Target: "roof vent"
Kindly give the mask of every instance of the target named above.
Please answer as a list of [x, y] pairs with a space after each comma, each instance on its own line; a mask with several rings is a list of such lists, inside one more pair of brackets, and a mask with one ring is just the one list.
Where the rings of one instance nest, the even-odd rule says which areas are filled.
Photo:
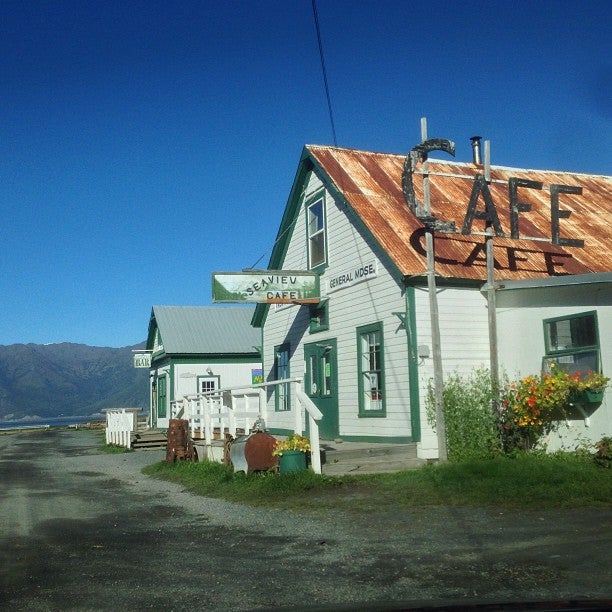
[[482, 165], [481, 156], [481, 151], [480, 146], [481, 136], [474, 136], [470, 138], [472, 144], [473, 154], [473, 163], [477, 165]]

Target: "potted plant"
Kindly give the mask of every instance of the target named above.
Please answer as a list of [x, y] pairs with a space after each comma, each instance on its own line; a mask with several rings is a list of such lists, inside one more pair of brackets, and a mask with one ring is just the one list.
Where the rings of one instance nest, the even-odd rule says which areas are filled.
[[279, 457], [279, 468], [281, 474], [297, 471], [306, 470], [306, 453], [312, 449], [308, 438], [299, 434], [295, 433], [289, 436], [284, 440], [276, 440], [272, 454]]
[[570, 392], [569, 401], [573, 404], [593, 404], [602, 402], [604, 393], [610, 379], [601, 373], [589, 371], [584, 375], [580, 372], [576, 372], [570, 376]]

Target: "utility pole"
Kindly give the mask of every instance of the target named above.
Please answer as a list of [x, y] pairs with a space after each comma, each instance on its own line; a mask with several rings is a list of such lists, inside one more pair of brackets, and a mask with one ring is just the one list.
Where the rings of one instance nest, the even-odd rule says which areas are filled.
[[[500, 386], [499, 375], [498, 350], [496, 312], [496, 301], [494, 267], [494, 250], [493, 237], [495, 233], [491, 224], [487, 224], [485, 240], [486, 246], [487, 290], [488, 323], [489, 333], [490, 359], [490, 366], [492, 393], [492, 409], [497, 422], [499, 413], [499, 390]], [[485, 181], [491, 183], [490, 156], [490, 141], [485, 140], [484, 145], [484, 165]]]
[[[435, 271], [434, 228], [430, 225], [426, 225], [426, 236], [427, 276], [430, 310], [432, 342], [433, 373], [434, 377], [434, 398], [436, 421], [436, 430], [439, 458], [439, 462], [445, 462], [448, 458], [445, 419], [443, 407], [443, 370], [441, 348], [441, 340]], [[429, 185], [429, 178], [427, 174], [427, 164], [426, 156], [423, 165], [423, 183], [424, 207], [427, 215], [431, 213]], [[423, 143], [427, 140], [427, 127], [426, 118], [421, 118], [421, 139]]]

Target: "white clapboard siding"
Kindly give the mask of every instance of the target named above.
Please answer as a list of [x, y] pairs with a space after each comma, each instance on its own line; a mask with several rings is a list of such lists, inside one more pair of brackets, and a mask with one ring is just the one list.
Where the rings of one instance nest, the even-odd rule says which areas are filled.
[[[545, 348], [543, 321], [551, 318], [569, 316], [595, 310], [597, 314], [597, 320], [600, 343], [600, 359], [605, 374], [610, 375], [612, 360], [612, 343], [607, 339], [612, 338], [612, 309], [595, 289], [591, 288], [588, 297], [577, 294], [575, 286], [557, 290], [555, 297], [559, 304], [536, 306], [529, 302], [530, 296], [526, 295], [510, 307], [504, 307], [504, 297], [500, 299], [502, 305], [497, 309], [497, 319], [499, 332], [499, 351], [500, 363], [504, 364], [506, 374], [514, 380], [540, 371]], [[608, 387], [601, 406], [582, 415], [576, 414], [570, 419], [560, 422], [558, 432], [548, 440], [549, 450], [568, 449], [584, 446], [587, 442], [594, 443], [606, 436], [612, 431], [612, 389]]]
[[[304, 371], [303, 342], [324, 342], [326, 338], [335, 338], [337, 342], [339, 424], [341, 436], [411, 436], [408, 375], [407, 340], [406, 333], [399, 319], [392, 313], [405, 311], [405, 302], [401, 288], [381, 259], [374, 254], [373, 247], [356, 228], [343, 205], [338, 205], [327, 192], [326, 198], [328, 266], [321, 278], [321, 290], [325, 291], [327, 279], [352, 268], [355, 264], [375, 262], [378, 276], [353, 286], [329, 294], [329, 330], [313, 334], [308, 331], [309, 312], [307, 307], [270, 308], [265, 327], [264, 360], [265, 376], [273, 379], [274, 347], [289, 341], [294, 352], [291, 361], [291, 376], [303, 377]], [[379, 322], [383, 323], [386, 402], [386, 418], [358, 418], [357, 344], [356, 327]], [[307, 268], [306, 215], [303, 206], [297, 217], [282, 269], [303, 269]], [[269, 397], [269, 423], [271, 427], [291, 428], [291, 415], [274, 412], [274, 397]], [[315, 175], [311, 175], [307, 196], [320, 189], [320, 183]]]

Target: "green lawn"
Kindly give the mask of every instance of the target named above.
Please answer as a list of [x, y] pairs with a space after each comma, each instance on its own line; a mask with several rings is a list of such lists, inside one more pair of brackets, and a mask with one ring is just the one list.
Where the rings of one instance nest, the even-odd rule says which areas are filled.
[[585, 456], [560, 455], [520, 455], [513, 458], [501, 457], [489, 460], [431, 465], [420, 469], [387, 474], [335, 477], [317, 475], [310, 471], [282, 475], [269, 473], [247, 476], [221, 464], [181, 462], [170, 464], [160, 462], [144, 469], [144, 474], [180, 483], [193, 493], [254, 505], [313, 510], [332, 508], [349, 512], [367, 512], [384, 509], [432, 506], [493, 506], [500, 508], [612, 507], [612, 470], [601, 467]]

